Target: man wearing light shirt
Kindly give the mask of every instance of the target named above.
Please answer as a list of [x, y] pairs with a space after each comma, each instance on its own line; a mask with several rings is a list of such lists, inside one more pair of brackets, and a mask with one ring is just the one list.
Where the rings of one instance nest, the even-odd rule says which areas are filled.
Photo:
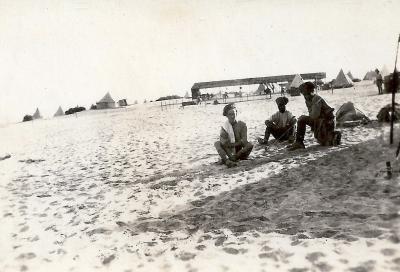
[[268, 144], [268, 141], [271, 134], [273, 135], [273, 137], [279, 141], [285, 141], [287, 140], [292, 141], [293, 139], [294, 127], [296, 123], [296, 119], [291, 112], [286, 110], [286, 105], [289, 101], [287, 97], [277, 97], [276, 101], [279, 111], [273, 114], [270, 119], [265, 121], [266, 128], [265, 132], [264, 139], [258, 137], [258, 142], [261, 144]]

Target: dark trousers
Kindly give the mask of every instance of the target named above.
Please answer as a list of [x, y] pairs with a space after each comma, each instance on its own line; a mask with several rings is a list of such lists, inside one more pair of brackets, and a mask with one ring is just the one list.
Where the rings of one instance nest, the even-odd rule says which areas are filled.
[[264, 141], [268, 141], [271, 134], [272, 134], [274, 138], [280, 141], [285, 141], [289, 139], [289, 137], [293, 135], [294, 131], [294, 125], [290, 125], [286, 127], [279, 127], [273, 123], [269, 121], [266, 121], [266, 127], [267, 125], [265, 132]]
[[381, 94], [383, 94], [382, 84], [377, 84], [378, 89], [378, 93]]
[[296, 141], [303, 142], [305, 137], [306, 127], [308, 125], [314, 133], [314, 136], [321, 145], [332, 145], [334, 136], [334, 123], [333, 119], [313, 119], [308, 116], [301, 115], [297, 123]]
[[216, 141], [214, 145], [217, 151], [223, 162], [224, 162], [228, 159], [233, 160], [240, 160], [247, 159], [251, 152], [253, 148], [253, 145], [249, 142], [245, 145], [239, 146], [235, 148], [236, 154], [237, 155], [233, 156], [232, 148], [228, 148], [223, 145], [220, 141]]

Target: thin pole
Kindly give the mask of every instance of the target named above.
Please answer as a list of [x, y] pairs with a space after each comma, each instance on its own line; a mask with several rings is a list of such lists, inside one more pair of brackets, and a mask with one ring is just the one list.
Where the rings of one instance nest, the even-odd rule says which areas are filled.
[[392, 89], [392, 110], [391, 117], [390, 136], [390, 144], [393, 144], [393, 130], [394, 122], [395, 104], [395, 94], [397, 90], [398, 76], [396, 66], [397, 65], [398, 51], [400, 39], [400, 34], [398, 40], [397, 44], [396, 55], [394, 70], [393, 74]]

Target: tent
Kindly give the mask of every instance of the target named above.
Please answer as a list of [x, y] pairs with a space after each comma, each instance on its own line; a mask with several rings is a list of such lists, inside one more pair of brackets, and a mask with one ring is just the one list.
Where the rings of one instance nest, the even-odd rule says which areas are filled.
[[115, 108], [115, 102], [111, 96], [109, 92], [107, 92], [105, 96], [98, 102], [96, 103], [97, 109], [104, 109]]
[[365, 114], [356, 108], [352, 102], [349, 102], [345, 103], [337, 110], [336, 115], [336, 125], [339, 126], [349, 127], [356, 126], [363, 124], [367, 124], [370, 120]]
[[257, 90], [256, 89], [256, 94], [262, 95], [263, 93], [264, 95], [265, 89], [265, 88], [264, 84], [259, 84], [259, 86]]
[[386, 66], [387, 65], [383, 65], [382, 70], [381, 68], [380, 72], [382, 76], [383, 77], [384, 77], [390, 74], [390, 72]]
[[343, 88], [352, 87], [353, 85], [353, 83], [349, 76], [344, 74], [343, 69], [341, 69], [333, 83], [333, 87], [336, 88]]
[[367, 72], [363, 79], [364, 80], [375, 80], [377, 76], [376, 72], [372, 70], [372, 71]]
[[304, 84], [304, 82], [300, 75], [298, 74], [296, 74], [289, 86], [289, 89], [294, 88], [298, 88], [303, 82]]
[[38, 108], [37, 108], [35, 112], [32, 117], [34, 118], [32, 119], [41, 119], [42, 117]]
[[54, 113], [54, 117], [60, 116], [64, 115], [64, 111], [62, 109], [60, 105], [59, 107], [55, 114]]
[[347, 74], [348, 77], [353, 81], [354, 80], [354, 76], [352, 74], [350, 70]]

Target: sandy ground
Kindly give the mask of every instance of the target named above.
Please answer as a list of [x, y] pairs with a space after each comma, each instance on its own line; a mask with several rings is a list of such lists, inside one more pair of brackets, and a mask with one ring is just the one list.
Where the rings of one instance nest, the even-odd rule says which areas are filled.
[[[374, 122], [366, 126], [342, 129], [343, 143], [340, 147], [319, 147], [308, 133], [306, 138], [307, 149], [290, 153], [281, 145], [276, 145], [267, 150], [257, 145], [249, 160], [241, 162], [237, 168], [229, 169], [215, 163], [219, 159], [212, 147], [224, 118], [221, 113], [223, 105], [194, 106], [183, 109], [173, 108], [163, 112], [158, 106], [142, 105], [118, 110], [87, 112], [78, 115], [11, 125], [0, 129], [0, 157], [10, 154], [9, 158], [0, 161], [0, 271], [244, 271], [396, 271], [400, 270], [400, 189], [398, 173], [390, 180], [386, 179], [385, 162], [391, 160], [396, 172], [400, 167], [394, 156], [395, 147], [387, 145], [388, 127]], [[377, 88], [366, 81], [354, 88], [320, 92], [330, 105], [338, 109], [343, 102], [351, 101], [373, 120], [380, 108], [391, 101], [389, 95], [376, 96]], [[273, 100], [239, 103], [239, 118], [247, 123], [249, 139], [255, 142], [256, 137], [263, 135], [265, 119], [277, 110]], [[291, 97], [287, 108], [298, 116], [307, 111], [302, 97]], [[396, 142], [399, 142], [400, 130], [396, 125]]]

